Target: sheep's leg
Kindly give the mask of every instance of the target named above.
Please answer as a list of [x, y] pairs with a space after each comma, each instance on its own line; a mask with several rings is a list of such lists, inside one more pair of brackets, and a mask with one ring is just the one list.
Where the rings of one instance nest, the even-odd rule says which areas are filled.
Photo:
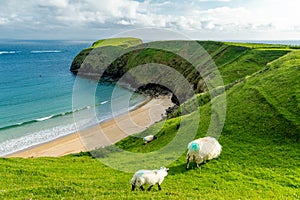
[[153, 186], [152, 184], [147, 190], [148, 191], [150, 191]]
[[186, 170], [190, 169], [189, 168], [190, 159], [189, 161], [189, 159], [190, 157], [188, 155], [187, 159]]
[[134, 191], [135, 187], [134, 183], [132, 186], [132, 191]]
[[189, 161], [188, 161], [186, 166], [186, 170], [190, 169], [189, 168]]
[[158, 189], [161, 190], [161, 187], [159, 183], [158, 185]]
[[144, 190], [143, 186], [140, 186], [140, 188], [143, 192]]
[[199, 168], [199, 166], [203, 163], [204, 159], [200, 158], [202, 159], [197, 160], [196, 163], [197, 164], [197, 168]]

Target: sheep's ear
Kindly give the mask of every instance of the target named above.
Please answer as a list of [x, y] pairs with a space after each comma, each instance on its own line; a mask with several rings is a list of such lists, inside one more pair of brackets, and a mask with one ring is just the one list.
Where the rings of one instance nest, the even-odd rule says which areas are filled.
[[167, 173], [169, 170], [169, 168], [166, 168]]

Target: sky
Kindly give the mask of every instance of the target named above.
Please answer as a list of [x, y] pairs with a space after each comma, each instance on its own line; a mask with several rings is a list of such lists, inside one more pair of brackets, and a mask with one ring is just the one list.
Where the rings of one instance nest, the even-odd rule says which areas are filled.
[[300, 0], [181, 0], [168, 1], [156, 0], [24, 0], [0, 0], [0, 39], [49, 39], [92, 40], [109, 37], [124, 31], [145, 28], [155, 28], [172, 30], [187, 35], [190, 39], [211, 40], [300, 40], [300, 14], [299, 10], [300, 4]]

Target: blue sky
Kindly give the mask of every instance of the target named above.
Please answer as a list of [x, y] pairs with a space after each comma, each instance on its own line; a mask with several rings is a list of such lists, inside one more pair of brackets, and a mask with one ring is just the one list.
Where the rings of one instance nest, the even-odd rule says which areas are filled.
[[143, 0], [39, 0], [0, 0], [0, 38], [25, 39], [68, 39], [91, 40], [108, 37], [123, 31], [147, 27], [167, 29], [173, 30], [184, 34], [193, 39], [228, 40], [293, 40], [300, 39], [300, 13], [298, 10], [300, 6], [300, 1], [296, 0], [219, 0], [185, 0], [179, 1]]

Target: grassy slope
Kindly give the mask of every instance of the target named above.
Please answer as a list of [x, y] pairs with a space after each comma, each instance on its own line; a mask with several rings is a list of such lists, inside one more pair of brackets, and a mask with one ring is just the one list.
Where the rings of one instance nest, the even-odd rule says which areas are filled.
[[[216, 198], [221, 194], [227, 199], [250, 198], [276, 198], [280, 199], [289, 198], [299, 198], [300, 179], [298, 175], [300, 172], [300, 146], [299, 142], [300, 138], [300, 124], [299, 107], [300, 83], [299, 79], [300, 71], [299, 52], [295, 52], [269, 65], [269, 69], [256, 74], [229, 90], [227, 96], [227, 106], [228, 110], [226, 118], [226, 123], [219, 141], [223, 146], [223, 152], [220, 158], [212, 161], [202, 167], [202, 170], [184, 173], [191, 175], [184, 179], [195, 179], [193, 176], [199, 177], [198, 181], [191, 185], [200, 190], [201, 196], [205, 195], [205, 191], [208, 190], [207, 199]], [[119, 145], [135, 152], [145, 152], [161, 147], [170, 140], [170, 136], [174, 135], [174, 130], [176, 126], [176, 119], [172, 119], [173, 123], [160, 132], [159, 139], [149, 144], [146, 148], [141, 146], [141, 139], [132, 137], [119, 143]], [[209, 117], [210, 105], [208, 104], [200, 108], [202, 114], [198, 136], [203, 136], [207, 129], [209, 121]], [[175, 173], [183, 174], [184, 164], [184, 155], [180, 160], [171, 166], [177, 171]], [[185, 194], [196, 197], [195, 191], [190, 188], [185, 190]], [[183, 185], [189, 180], [181, 180], [176, 184]], [[197, 121], [192, 114], [189, 121]], [[220, 193], [213, 195], [216, 191]], [[170, 179], [175, 178], [170, 175]]]
[[141, 44], [143, 42], [140, 39], [136, 38], [108, 38], [110, 39], [105, 39], [99, 40], [93, 43], [94, 44], [90, 47], [93, 48], [97, 48], [107, 46], [119, 46], [125, 48], [126, 48], [137, 45]]
[[230, 42], [223, 42], [228, 45], [240, 46], [247, 47], [253, 49], [258, 49], [265, 50], [263, 49], [282, 50], [292, 50], [299, 49], [300, 47], [296, 45], [289, 45], [275, 44], [271, 44], [253, 43], [248, 43]]
[[253, 50], [249, 50], [244, 54], [239, 57], [233, 61], [224, 66], [220, 67], [220, 72], [222, 76], [224, 83], [225, 84], [229, 84], [240, 79], [252, 74], [255, 72], [260, 70], [264, 68], [266, 64], [286, 54], [289, 51], [280, 50], [276, 51], [270, 50], [261, 50], [251, 49]]
[[[299, 199], [300, 175], [300, 145], [299, 141], [300, 121], [300, 84], [299, 79], [300, 71], [300, 53], [295, 51], [271, 63], [266, 67], [260, 67], [260, 71], [248, 77], [227, 91], [227, 111], [226, 122], [220, 140], [223, 147], [223, 151], [220, 157], [201, 166], [201, 169], [192, 169], [185, 172], [185, 155], [170, 165], [170, 173], [162, 185], [163, 190], [159, 192], [155, 189], [151, 192], [130, 192], [129, 180], [133, 174], [124, 173], [110, 169], [91, 157], [87, 154], [66, 156], [61, 158], [15, 159], [0, 159], [0, 198], [23, 199], [29, 198], [36, 199], [123, 199], [164, 199], [168, 198], [177, 199], [196, 198], [208, 199]], [[141, 139], [130, 137], [118, 143], [118, 145], [128, 150], [136, 152], [149, 152], [164, 146], [176, 133], [176, 127], [180, 120], [176, 118], [166, 122], [164, 129], [159, 132], [159, 139], [145, 146], [141, 145]], [[200, 126], [197, 137], [204, 136], [210, 121], [210, 102], [200, 107], [201, 117]], [[155, 133], [159, 123], [141, 134]], [[189, 122], [197, 121], [195, 113], [185, 117]]]

